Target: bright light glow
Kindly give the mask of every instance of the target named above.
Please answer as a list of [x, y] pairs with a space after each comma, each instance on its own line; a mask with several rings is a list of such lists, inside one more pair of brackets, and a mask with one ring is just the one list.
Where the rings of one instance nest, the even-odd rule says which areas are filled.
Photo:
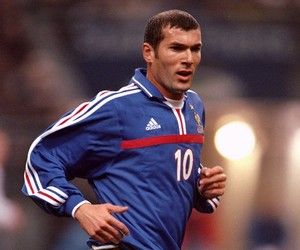
[[300, 161], [300, 128], [298, 129], [297, 129], [294, 135], [291, 143], [290, 150], [291, 161], [293, 162], [295, 166], [300, 167], [299, 165]]
[[239, 160], [245, 157], [250, 155], [253, 151], [255, 147], [256, 142], [256, 138], [252, 128], [246, 123], [241, 121], [233, 121], [224, 125], [217, 130], [214, 140], [216, 148], [221, 155], [231, 160]]

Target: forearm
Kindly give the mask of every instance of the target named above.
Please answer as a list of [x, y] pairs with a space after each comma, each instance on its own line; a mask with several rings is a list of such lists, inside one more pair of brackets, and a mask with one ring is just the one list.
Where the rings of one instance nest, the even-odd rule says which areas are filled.
[[38, 148], [31, 151], [27, 160], [24, 175], [24, 184], [22, 190], [23, 193], [33, 199], [35, 203], [36, 203], [46, 211], [59, 216], [71, 216], [74, 207], [85, 200], [82, 194], [75, 185], [68, 182], [65, 172], [65, 168], [58, 156], [56, 157], [51, 154], [47, 149], [40, 145]]
[[[25, 175], [25, 183], [23, 186], [22, 191], [25, 195], [30, 197], [33, 201], [47, 212], [59, 216], [73, 216], [74, 212], [80, 203], [81, 204], [87, 202], [79, 190], [74, 186], [68, 183], [67, 181], [63, 182], [59, 182], [49, 181], [49, 185], [42, 185], [42, 183], [39, 185], [35, 185], [34, 183], [38, 177], [38, 175], [35, 177], [31, 176], [26, 178], [26, 172]], [[45, 182], [45, 178], [43, 181]]]
[[202, 213], [211, 213], [215, 212], [218, 207], [220, 203], [220, 198], [218, 197], [210, 199], [207, 199], [203, 197], [199, 192], [197, 195], [197, 196], [195, 204], [195, 206], [194, 206], [196, 210]]
[[207, 213], [211, 213], [215, 211], [219, 205], [220, 201], [220, 197], [224, 194], [225, 188], [226, 178], [227, 178], [224, 172], [222, 167], [216, 166], [211, 168], [203, 167], [201, 168], [201, 172], [200, 177], [197, 183], [196, 192], [196, 198], [195, 207], [198, 211]]

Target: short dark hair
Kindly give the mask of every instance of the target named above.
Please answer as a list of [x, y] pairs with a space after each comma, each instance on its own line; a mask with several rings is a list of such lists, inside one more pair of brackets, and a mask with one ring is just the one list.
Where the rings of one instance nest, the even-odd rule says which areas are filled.
[[179, 28], [187, 31], [196, 29], [200, 29], [200, 25], [194, 17], [190, 14], [184, 11], [178, 10], [169, 10], [160, 13], [150, 18], [145, 28], [144, 38], [144, 42], [148, 43], [156, 50], [159, 44], [164, 38], [162, 30], [167, 26]]

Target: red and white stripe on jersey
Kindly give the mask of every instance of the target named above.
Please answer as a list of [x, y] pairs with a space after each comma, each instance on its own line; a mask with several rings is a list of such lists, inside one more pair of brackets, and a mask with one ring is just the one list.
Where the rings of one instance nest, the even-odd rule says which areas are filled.
[[176, 104], [176, 106], [170, 102], [172, 100], [168, 100], [164, 102], [167, 105], [171, 108], [177, 121], [179, 131], [179, 135], [186, 135], [187, 133], [186, 129], [186, 125], [185, 118], [182, 112], [182, 109], [183, 103], [181, 104]]
[[107, 95], [111, 94], [111, 92], [106, 90], [98, 93], [94, 100], [90, 102], [85, 102], [81, 104], [76, 108], [75, 108], [73, 112], [66, 116], [60, 119], [52, 128], [52, 129], [55, 127], [60, 126], [68, 122], [70, 124], [72, 124], [74, 120], [75, 120], [80, 116], [89, 110], [101, 97], [103, 98]]
[[177, 109], [179, 108], [174, 109], [174, 108], [172, 109], [175, 116], [176, 117], [179, 129], [179, 133], [180, 135], [184, 135], [187, 134], [186, 127], [185, 119], [183, 114], [182, 113], [182, 109]]
[[27, 193], [31, 196], [35, 196], [47, 202], [54, 206], [60, 206], [67, 200], [68, 196], [66, 193], [56, 187], [52, 186], [43, 187], [39, 176], [37, 172], [32, 165], [30, 157], [32, 152], [35, 147], [42, 139], [51, 134], [57, 131], [79, 122], [83, 120], [91, 115], [105, 104], [112, 100], [120, 97], [137, 93], [142, 91], [138, 87], [133, 84], [131, 84], [124, 87], [117, 91], [101, 91], [92, 101], [84, 103], [75, 108], [73, 112], [62, 118], [49, 129], [39, 136], [35, 140], [32, 144], [28, 152], [27, 161], [24, 174], [24, 180], [26, 188]]

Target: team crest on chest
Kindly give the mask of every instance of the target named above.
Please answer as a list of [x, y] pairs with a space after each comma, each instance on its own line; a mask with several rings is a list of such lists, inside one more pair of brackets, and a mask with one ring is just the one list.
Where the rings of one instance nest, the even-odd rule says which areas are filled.
[[203, 123], [202, 125], [201, 119], [199, 115], [195, 110], [193, 106], [194, 105], [189, 104], [189, 106], [192, 111], [194, 115], [194, 117], [197, 127], [197, 131], [199, 134], [203, 134], [204, 132]]

